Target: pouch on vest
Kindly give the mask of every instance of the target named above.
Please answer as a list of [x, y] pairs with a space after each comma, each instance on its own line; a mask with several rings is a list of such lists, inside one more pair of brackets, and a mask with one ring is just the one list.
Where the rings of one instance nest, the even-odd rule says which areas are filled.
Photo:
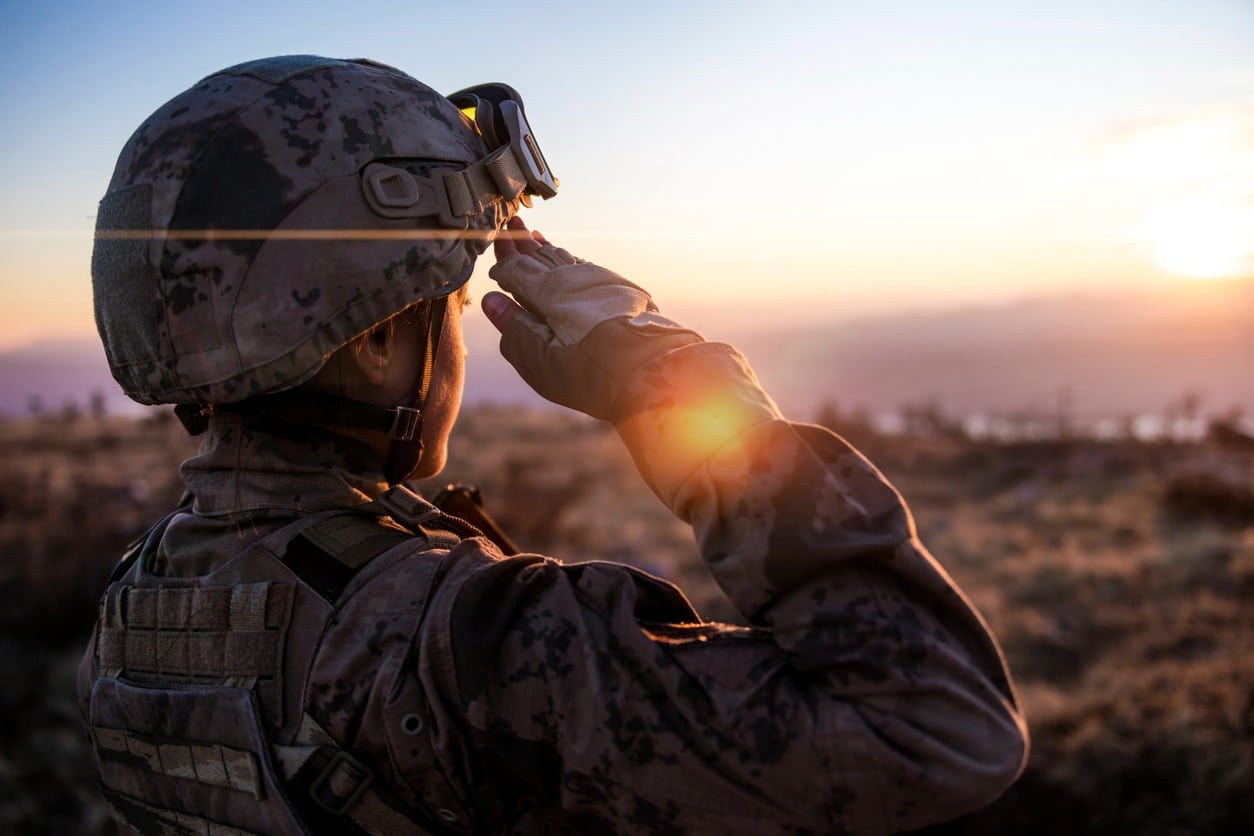
[[[421, 812], [410, 809], [373, 781], [374, 773], [321, 730], [308, 715], [291, 718], [300, 728], [275, 741], [274, 731], [285, 724], [284, 658], [305, 659], [293, 681], [303, 682], [319, 630], [289, 633], [295, 597], [302, 594], [287, 572], [292, 572], [323, 598], [323, 620], [332, 614], [331, 606], [360, 569], [391, 547], [424, 538], [454, 544], [458, 538], [424, 530], [421, 524], [440, 512], [407, 490], [376, 504], [401, 526], [390, 525], [375, 513], [331, 512], [306, 517], [256, 544], [255, 570], [241, 577], [227, 565], [206, 578], [162, 579], [146, 577], [144, 555], [156, 551], [169, 516], [132, 548], [102, 600], [96, 647], [100, 674], [92, 688], [88, 718], [105, 798], [118, 821], [144, 833], [299, 834], [318, 832], [376, 833], [411, 832], [449, 833], [449, 829]], [[277, 555], [288, 567], [277, 574], [266, 563]]]
[[104, 795], [115, 815], [140, 832], [303, 834], [307, 830], [288, 801], [272, 765], [253, 693], [246, 688], [224, 687], [173, 689], [136, 686], [106, 675], [93, 686], [89, 718]]

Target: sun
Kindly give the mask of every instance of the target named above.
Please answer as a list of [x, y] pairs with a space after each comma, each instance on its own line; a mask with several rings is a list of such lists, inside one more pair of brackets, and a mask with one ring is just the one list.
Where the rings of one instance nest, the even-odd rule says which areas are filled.
[[1232, 101], [1127, 122], [1110, 131], [1099, 146], [1102, 171], [1130, 202], [1135, 225], [1132, 231], [1159, 270], [1181, 277], [1204, 279], [1241, 278], [1254, 275], [1254, 105]]
[[1195, 199], [1161, 203], [1152, 207], [1140, 228], [1140, 236], [1149, 245], [1153, 263], [1164, 271], [1181, 277], [1199, 279], [1217, 279], [1238, 277], [1254, 273], [1254, 208], [1235, 201]]

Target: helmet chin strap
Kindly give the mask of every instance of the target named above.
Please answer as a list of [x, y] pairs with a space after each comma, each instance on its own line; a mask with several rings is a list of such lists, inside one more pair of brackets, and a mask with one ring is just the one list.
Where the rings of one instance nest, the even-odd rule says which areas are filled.
[[413, 388], [414, 396], [408, 407], [396, 407], [398, 415], [408, 410], [416, 414], [416, 426], [410, 438], [393, 436], [387, 460], [384, 464], [384, 474], [391, 485], [402, 481], [418, 467], [424, 450], [422, 436], [424, 413], [432, 382], [435, 364], [442, 342], [443, 328], [447, 314], [448, 297], [439, 297], [428, 303], [426, 315], [426, 335], [423, 361], [416, 384]]
[[299, 389], [258, 396], [240, 402], [222, 405], [188, 406], [177, 414], [191, 434], [196, 435], [208, 428], [208, 420], [215, 412], [238, 411], [267, 417], [299, 425], [312, 425], [332, 429], [349, 427], [382, 433], [391, 439], [386, 457], [382, 463], [383, 473], [389, 484], [396, 484], [407, 478], [419, 465], [424, 449], [422, 436], [425, 410], [433, 379], [447, 313], [447, 296], [430, 300], [426, 308], [424, 358], [412, 389], [414, 394], [409, 404], [389, 408], [359, 400]]

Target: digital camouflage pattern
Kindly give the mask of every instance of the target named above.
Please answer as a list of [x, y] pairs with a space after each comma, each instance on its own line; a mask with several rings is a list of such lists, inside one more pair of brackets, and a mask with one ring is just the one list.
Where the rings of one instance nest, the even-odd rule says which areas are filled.
[[[986, 804], [1012, 782], [1024, 764], [1027, 734], [1001, 654], [983, 622], [918, 540], [901, 497], [865, 459], [829, 431], [779, 419], [740, 355], [726, 346], [702, 342], [667, 354], [633, 376], [630, 393], [659, 426], [687, 421], [709, 401], [757, 404], [758, 418], [678, 481], [651, 480], [694, 527], [703, 558], [749, 628], [702, 622], [675, 588], [627, 567], [609, 563], [565, 563], [535, 554], [505, 558], [485, 539], [469, 539], [451, 547], [394, 548], [362, 570], [335, 604], [336, 616], [318, 642], [308, 680], [285, 679], [310, 714], [404, 800], [456, 833], [887, 833], [945, 819]], [[363, 502], [386, 488], [382, 475], [364, 469], [360, 451], [315, 433], [304, 439], [272, 433], [252, 418], [215, 415], [205, 449], [183, 469], [196, 503], [167, 529], [148, 583], [184, 583], [222, 569], [247, 546], [300, 516]], [[642, 434], [627, 437], [643, 473], [670, 473], [665, 443]], [[79, 674], [84, 704], [100, 669], [90, 649]], [[285, 572], [259, 560], [254, 573]], [[302, 624], [298, 597], [291, 624]]]
[[[319, 527], [394, 497], [375, 448], [322, 429], [229, 409], [212, 415], [202, 452], [182, 468], [193, 503], [166, 520], [106, 592], [96, 633], [80, 667], [78, 689], [111, 808], [144, 832], [300, 831], [343, 832], [348, 822], [311, 810], [302, 774], [327, 740], [373, 775], [384, 818], [366, 832], [538, 833], [887, 833], [950, 818], [993, 800], [1023, 768], [1028, 737], [1002, 656], [985, 624], [918, 540], [902, 498], [866, 460], [828, 430], [785, 421], [740, 354], [661, 317], [648, 294], [611, 272], [538, 244], [501, 260], [491, 273], [526, 307], [503, 325], [502, 351], [531, 385], [553, 400], [613, 421], [650, 488], [694, 529], [703, 560], [749, 627], [703, 622], [676, 588], [624, 565], [505, 555], [484, 538], [457, 538], [457, 522], [411, 514], [339, 528]], [[391, 219], [369, 200], [371, 165], [399, 166], [425, 184], [485, 159], [479, 135], [448, 100], [391, 68], [296, 55], [247, 64], [213, 75], [160, 110], [128, 142], [101, 208], [93, 267], [98, 320], [112, 369], [130, 396], [146, 402], [230, 402], [300, 384], [341, 344], [415, 301], [448, 293], [466, 281], [474, 258], [517, 207], [515, 180], [471, 222], [481, 236], [438, 235], [445, 213]], [[322, 563], [301, 563], [299, 542], [323, 553]], [[334, 771], [347, 799], [354, 797], [352, 775]]]
[[384, 160], [413, 172], [439, 190], [441, 174], [467, 168], [488, 151], [472, 123], [443, 96], [397, 70], [382, 65], [305, 56], [288, 56], [241, 64], [210, 76], [158, 109], [126, 143], [99, 211], [92, 268], [97, 322], [113, 374], [129, 397], [144, 403], [225, 403], [293, 387], [311, 376], [334, 349], [417, 300], [450, 294], [468, 280], [475, 258], [518, 207], [518, 200], [498, 199], [456, 229], [441, 221], [436, 200], [430, 216], [386, 219], [370, 209], [361, 174], [369, 163]]

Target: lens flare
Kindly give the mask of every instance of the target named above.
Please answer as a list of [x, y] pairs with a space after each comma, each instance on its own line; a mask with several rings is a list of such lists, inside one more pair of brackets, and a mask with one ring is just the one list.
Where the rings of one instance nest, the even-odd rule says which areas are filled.
[[302, 229], [276, 230], [254, 229], [126, 229], [104, 230], [60, 229], [0, 229], [0, 240], [49, 240], [94, 238], [100, 240], [177, 240], [181, 241], [276, 240], [310, 241], [327, 240], [359, 241], [380, 240], [493, 240], [497, 238], [520, 240], [531, 240], [531, 232], [502, 228], [498, 230], [466, 229]]
[[671, 416], [675, 426], [672, 439], [674, 445], [682, 449], [686, 455], [711, 453], [735, 439], [743, 426], [742, 410], [737, 410], [733, 407], [721, 408], [716, 407], [697, 410], [687, 410]]
[[153, 230], [134, 229], [130, 230], [98, 230], [95, 234], [96, 239], [115, 240], [129, 240], [140, 239], [212, 241], [233, 240], [341, 240], [345, 241], [374, 240], [473, 239], [480, 240], [494, 238], [503, 233], [489, 230], [375, 229], [301, 229], [279, 230], [247, 229]]

